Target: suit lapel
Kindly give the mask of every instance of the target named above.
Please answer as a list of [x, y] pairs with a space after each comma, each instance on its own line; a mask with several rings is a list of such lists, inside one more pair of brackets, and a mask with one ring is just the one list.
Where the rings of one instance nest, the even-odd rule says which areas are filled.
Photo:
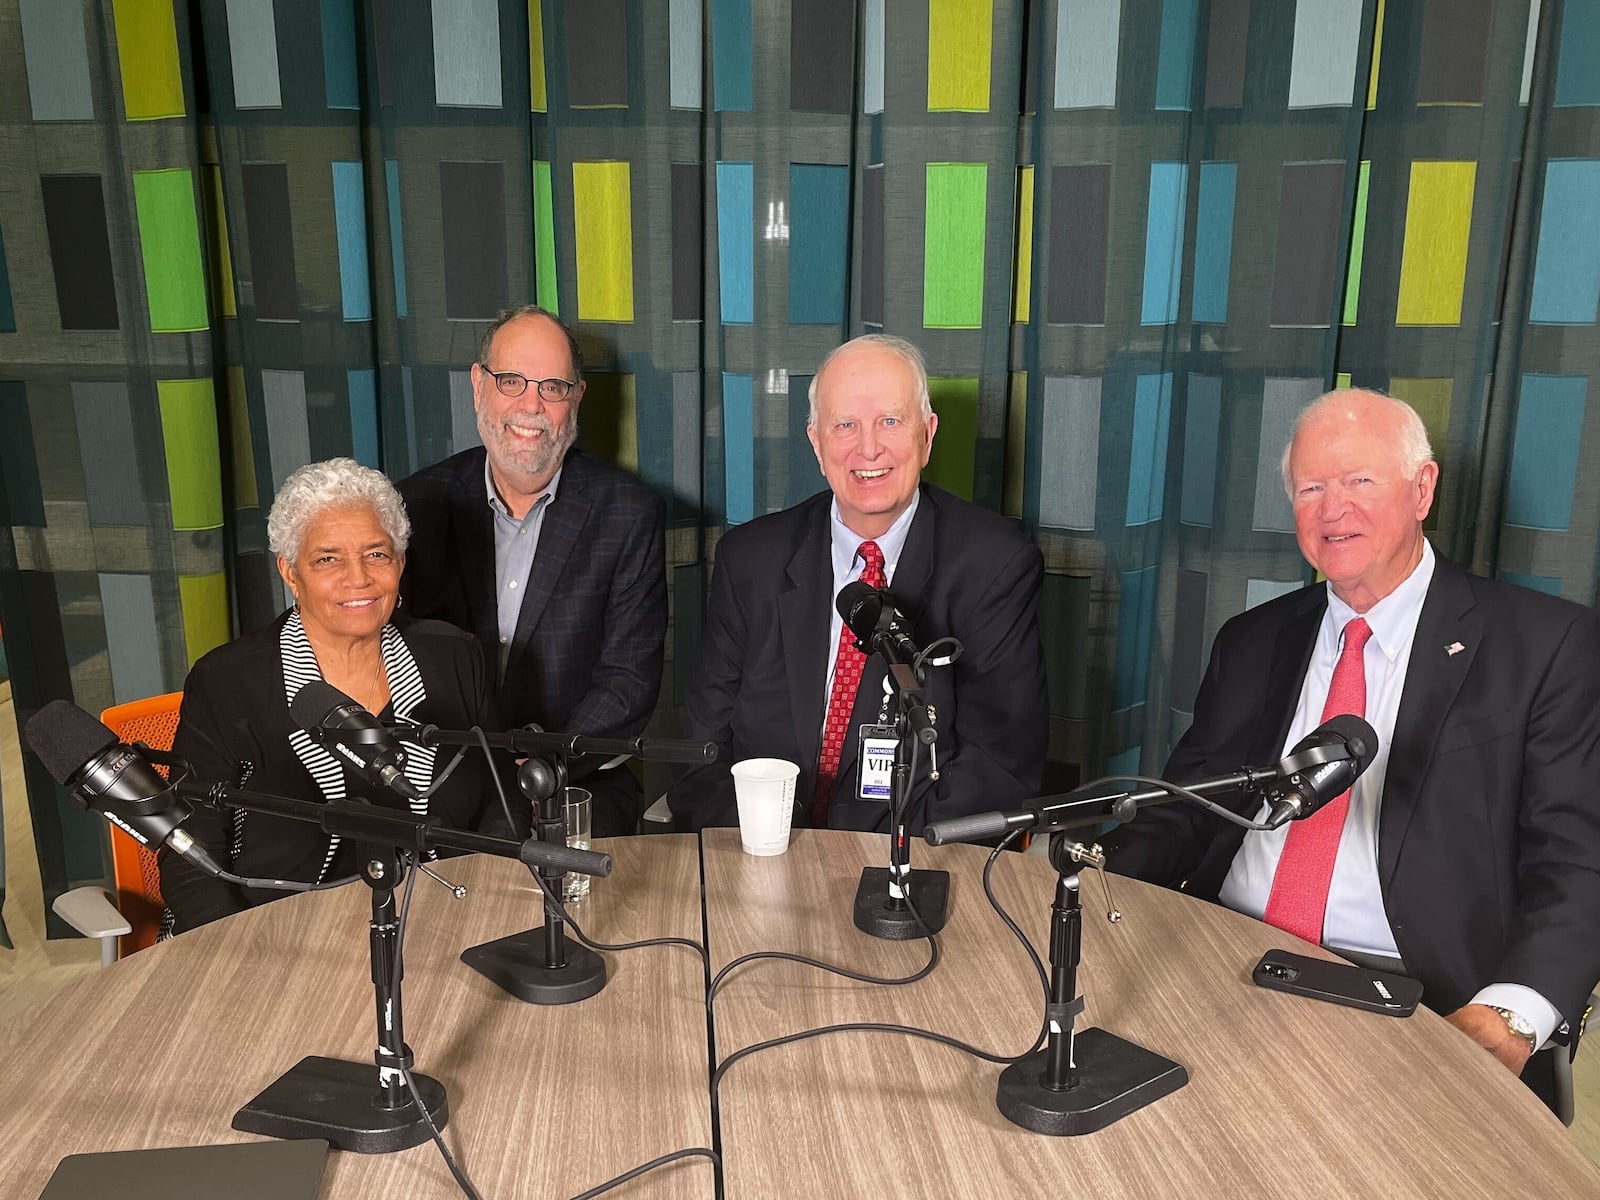
[[809, 519], [802, 541], [787, 565], [789, 588], [777, 597], [779, 633], [788, 687], [795, 742], [806, 762], [813, 764], [807, 773], [814, 779], [824, 716], [827, 675], [835, 650], [828, 642], [833, 572], [829, 532], [830, 510], [828, 504], [819, 504]]
[[1259, 711], [1268, 717], [1256, 723], [1247, 762], [1269, 762], [1280, 757], [1298, 706], [1300, 694], [1327, 604], [1325, 585], [1305, 589], [1303, 605], [1280, 629], [1276, 638], [1261, 694]]
[[[1403, 841], [1425, 781], [1442, 725], [1468, 675], [1484, 635], [1483, 616], [1477, 609], [1469, 579], [1458, 566], [1436, 556], [1434, 574], [1417, 624], [1390, 750], [1379, 815], [1379, 887], [1388, 891]], [[1452, 654], [1447, 648], [1461, 646]]]
[[556, 496], [550, 501], [541, 526], [532, 566], [525, 587], [510, 656], [513, 660], [524, 653], [589, 519], [591, 502], [586, 490], [587, 476], [580, 454], [573, 452], [567, 458]]
[[[457, 558], [466, 576], [463, 585], [472, 631], [484, 647], [498, 646], [499, 639], [492, 515], [488, 504], [485, 477], [486, 452], [470, 456], [456, 487], [451, 490], [451, 532], [456, 541]], [[498, 683], [499, 656], [490, 654], [489, 668]]]

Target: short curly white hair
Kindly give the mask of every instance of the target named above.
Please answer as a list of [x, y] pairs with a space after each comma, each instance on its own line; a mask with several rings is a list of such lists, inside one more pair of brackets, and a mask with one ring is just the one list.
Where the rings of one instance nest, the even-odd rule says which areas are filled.
[[345, 456], [303, 466], [290, 474], [275, 497], [267, 522], [269, 549], [292, 563], [298, 559], [306, 533], [314, 520], [327, 510], [360, 506], [370, 507], [400, 555], [408, 546], [411, 528], [402, 497], [386, 476]]

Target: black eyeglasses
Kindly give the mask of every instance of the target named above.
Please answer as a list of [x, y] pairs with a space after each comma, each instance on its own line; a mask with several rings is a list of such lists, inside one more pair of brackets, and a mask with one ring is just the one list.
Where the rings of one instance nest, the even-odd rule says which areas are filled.
[[558, 378], [531, 380], [524, 375], [515, 371], [493, 372], [485, 362], [480, 364], [481, 369], [493, 379], [496, 387], [500, 393], [510, 398], [521, 397], [531, 384], [535, 386], [541, 400], [551, 403], [560, 403], [567, 400], [572, 389], [577, 386], [576, 382]]

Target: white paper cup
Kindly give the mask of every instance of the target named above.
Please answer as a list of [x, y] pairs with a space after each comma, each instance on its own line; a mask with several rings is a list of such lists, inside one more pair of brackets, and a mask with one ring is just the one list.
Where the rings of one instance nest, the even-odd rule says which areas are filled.
[[731, 771], [735, 786], [742, 845], [746, 853], [758, 856], [773, 856], [785, 853], [789, 841], [798, 766], [788, 761], [769, 758], [756, 758], [732, 764]]

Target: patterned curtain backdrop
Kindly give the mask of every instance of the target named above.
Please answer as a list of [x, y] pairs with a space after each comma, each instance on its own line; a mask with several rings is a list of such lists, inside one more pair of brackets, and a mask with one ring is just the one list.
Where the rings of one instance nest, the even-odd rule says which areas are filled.
[[[1423, 411], [1445, 471], [1432, 528], [1440, 551], [1511, 580], [1593, 603], [1600, 499], [1590, 379], [1600, 372], [1600, 0], [318, 0], [0, 0], [0, 623], [20, 719], [57, 696], [91, 709], [178, 687], [196, 656], [279, 612], [285, 601], [265, 548], [264, 517], [277, 486], [300, 463], [346, 453], [398, 477], [476, 442], [468, 372], [486, 323], [502, 306], [534, 299], [577, 325], [592, 367], [582, 444], [636, 471], [668, 497], [672, 622], [658, 730], [674, 732], [719, 532], [824, 486], [804, 434], [807, 386], [822, 354], [849, 335], [883, 328], [925, 348], [940, 425], [928, 477], [1018, 521], [1043, 547], [1053, 788], [1103, 771], [1156, 770], [1186, 722], [1212, 636], [1229, 615], [1307, 581], [1278, 475], [1278, 454], [1298, 407], [1339, 380], [1386, 388]], [[26, 781], [47, 897], [103, 875], [103, 827], [71, 809], [30, 756]]]

